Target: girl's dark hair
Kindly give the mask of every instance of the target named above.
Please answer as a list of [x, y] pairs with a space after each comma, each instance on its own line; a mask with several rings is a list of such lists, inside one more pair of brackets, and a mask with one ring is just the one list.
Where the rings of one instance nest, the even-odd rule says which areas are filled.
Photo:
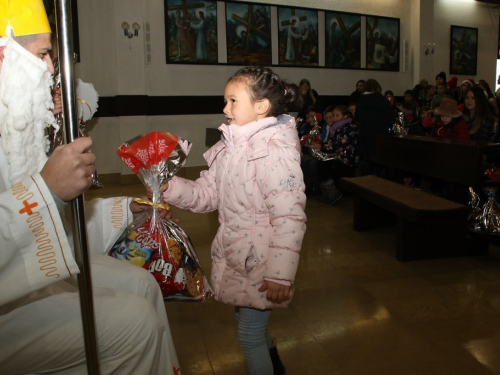
[[394, 96], [394, 94], [392, 90], [387, 90], [386, 92], [385, 90], [384, 96], [387, 96], [387, 94], [391, 94], [389, 95]]
[[418, 84], [412, 89], [413, 95], [416, 98], [420, 97], [419, 96], [421, 91], [425, 91], [425, 87], [423, 85], [419, 84]]
[[364, 84], [364, 88], [365, 92], [376, 92], [381, 93], [382, 89], [379, 83], [374, 79], [368, 79]]
[[489, 85], [486, 81], [480, 79], [478, 85], [482, 85], [488, 96], [488, 99], [493, 98], [494, 96]]
[[415, 95], [414, 91], [410, 90], [406, 90], [404, 93], [404, 95], [411, 95], [414, 99]]
[[351, 118], [352, 118], [352, 114], [349, 110], [347, 106], [343, 105], [338, 105], [334, 107], [334, 110], [337, 110], [341, 112], [343, 116], [347, 116], [346, 115]]
[[[472, 125], [470, 129], [470, 133], [473, 134], [477, 132], [487, 121], [491, 119], [492, 115], [491, 111], [489, 107], [489, 103], [487, 98], [483, 90], [479, 86], [475, 86], [468, 89], [465, 96], [467, 96], [470, 91], [474, 94], [475, 105], [475, 109], [473, 118], [471, 118], [472, 122]], [[470, 112], [465, 105], [464, 113], [470, 117]]]
[[317, 112], [315, 113], [320, 113], [321, 111], [321, 109], [316, 106], [308, 106], [306, 112], [307, 113], [308, 113], [312, 111]]
[[271, 107], [267, 115], [276, 117], [288, 111], [291, 106], [302, 108], [300, 93], [296, 85], [288, 84], [270, 69], [265, 67], [245, 67], [236, 72], [227, 82], [242, 81], [247, 84], [251, 99], [255, 102], [265, 99], [269, 100]]
[[[309, 87], [309, 91], [308, 89], [309, 96], [314, 104], [316, 105], [317, 101], [317, 99], [314, 95], [314, 93], [311, 87], [310, 81], [309, 80], [304, 78], [305, 79], [301, 79], [299, 83], [299, 89], [301, 88], [303, 84], [307, 84]], [[299, 92], [300, 94], [300, 89]]]
[[325, 113], [334, 112], [332, 111], [336, 108], [335, 107], [334, 105], [329, 105], [324, 111], [325, 116], [327, 114]]

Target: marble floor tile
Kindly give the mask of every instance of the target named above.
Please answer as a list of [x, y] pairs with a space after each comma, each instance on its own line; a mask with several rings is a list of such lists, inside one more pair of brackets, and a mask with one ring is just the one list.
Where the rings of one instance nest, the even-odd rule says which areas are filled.
[[[396, 227], [387, 227], [365, 232], [355, 232], [352, 228], [353, 198], [346, 195], [335, 206], [325, 206], [310, 198], [307, 204], [308, 226], [295, 283], [295, 296], [289, 308], [275, 310], [270, 318], [269, 331], [276, 338], [280, 355], [289, 375], [483, 375], [500, 374], [500, 263], [500, 248], [490, 245], [489, 255], [481, 257], [468, 257], [399, 263], [395, 258]], [[183, 375], [246, 375], [245, 362], [239, 345], [233, 308], [211, 299], [202, 303], [168, 302], [166, 308]], [[195, 214], [173, 208], [174, 215], [180, 219], [180, 224], [190, 236], [206, 274], [210, 275], [210, 246], [218, 226], [217, 213]], [[86, 198], [122, 195], [137, 196], [144, 194], [142, 185], [119, 186], [110, 185], [101, 190], [90, 191]]]

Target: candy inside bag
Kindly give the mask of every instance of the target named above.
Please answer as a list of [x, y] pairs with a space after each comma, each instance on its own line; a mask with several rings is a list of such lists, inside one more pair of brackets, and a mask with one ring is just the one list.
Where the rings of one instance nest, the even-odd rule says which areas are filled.
[[159, 207], [168, 208], [163, 205], [159, 188], [183, 166], [191, 146], [189, 142], [169, 133], [153, 132], [141, 138], [136, 138], [123, 144], [117, 152], [122, 159], [139, 177], [144, 184], [152, 193], [152, 202], [147, 202], [151, 207], [133, 221], [121, 234], [108, 253], [112, 257], [146, 269], [154, 276], [160, 287], [165, 300], [203, 301], [213, 295], [211, 288], [203, 272], [195, 251], [187, 234], [176, 223], [160, 218]]

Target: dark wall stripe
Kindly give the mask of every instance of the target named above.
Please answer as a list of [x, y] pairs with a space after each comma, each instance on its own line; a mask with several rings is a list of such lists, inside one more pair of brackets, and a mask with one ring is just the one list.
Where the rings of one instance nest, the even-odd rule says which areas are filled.
[[[188, 115], [199, 114], [221, 114], [224, 106], [224, 101], [222, 96], [158, 96], [136, 95], [130, 95], [128, 96], [100, 97], [98, 110], [94, 117], [142, 116]], [[332, 95], [320, 97], [321, 105], [325, 107], [332, 105], [348, 104], [348, 96]]]

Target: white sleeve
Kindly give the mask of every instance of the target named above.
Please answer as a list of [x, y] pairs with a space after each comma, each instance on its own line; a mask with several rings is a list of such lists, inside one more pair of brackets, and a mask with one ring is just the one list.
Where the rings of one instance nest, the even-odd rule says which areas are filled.
[[0, 193], [0, 283], [3, 287], [0, 296], [0, 305], [4, 304], [40, 289], [48, 285], [79, 273], [71, 248], [66, 235], [60, 215], [49, 190], [40, 175], [36, 174], [14, 185]]

